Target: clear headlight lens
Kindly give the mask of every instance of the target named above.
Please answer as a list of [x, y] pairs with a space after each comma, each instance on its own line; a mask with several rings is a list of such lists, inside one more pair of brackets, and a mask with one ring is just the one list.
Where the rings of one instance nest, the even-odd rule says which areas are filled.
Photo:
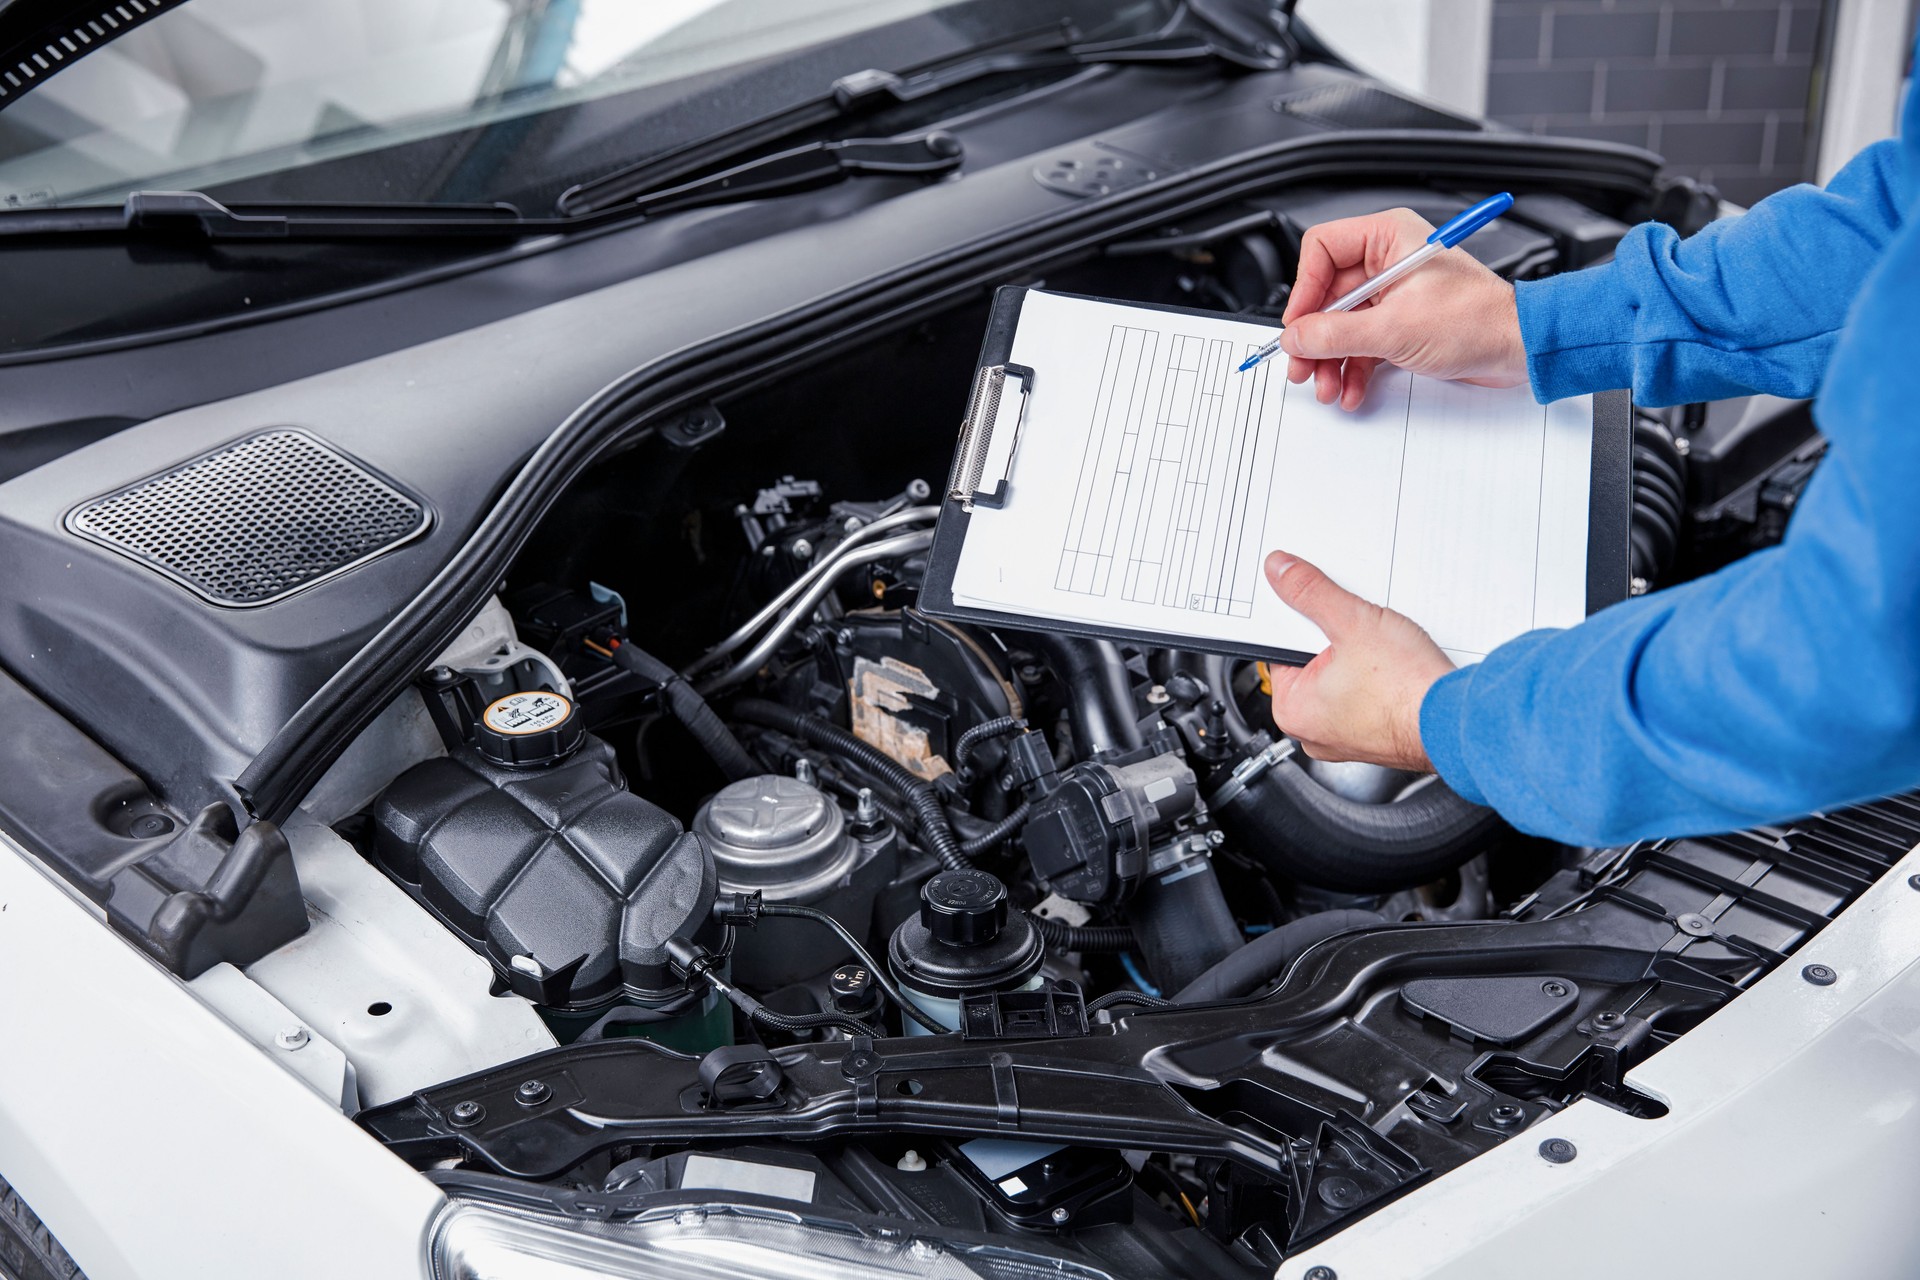
[[744, 1206], [717, 1205], [660, 1210], [617, 1223], [563, 1220], [454, 1200], [442, 1212], [432, 1233], [431, 1254], [434, 1280], [744, 1280], [777, 1277], [808, 1280], [1105, 1280], [1104, 1273], [1068, 1262], [996, 1246], [970, 1246], [898, 1233], [869, 1233]]

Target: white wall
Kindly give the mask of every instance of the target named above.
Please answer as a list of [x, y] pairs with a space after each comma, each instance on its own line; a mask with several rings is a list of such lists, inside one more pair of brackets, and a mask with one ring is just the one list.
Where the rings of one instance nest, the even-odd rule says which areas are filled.
[[1492, 0], [1304, 0], [1298, 10], [1311, 28], [1339, 53], [1371, 75], [1457, 111], [1479, 116], [1484, 110]]
[[1896, 133], [1902, 96], [1907, 87], [1901, 79], [1914, 38], [1912, 0], [1838, 0], [1826, 101], [1822, 119], [1818, 171], [1819, 179], [1823, 184], [1863, 146]]

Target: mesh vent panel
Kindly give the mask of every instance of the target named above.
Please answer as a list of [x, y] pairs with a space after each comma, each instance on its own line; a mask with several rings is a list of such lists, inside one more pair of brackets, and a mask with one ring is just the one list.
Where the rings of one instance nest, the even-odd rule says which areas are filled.
[[1276, 111], [1328, 128], [1349, 129], [1409, 129], [1479, 131], [1477, 123], [1428, 107], [1374, 87], [1357, 84], [1331, 85], [1282, 98], [1272, 103]]
[[422, 533], [430, 522], [426, 508], [346, 457], [298, 430], [263, 432], [74, 509], [66, 521], [70, 530], [155, 569], [218, 605], [247, 606], [266, 604], [365, 561]]

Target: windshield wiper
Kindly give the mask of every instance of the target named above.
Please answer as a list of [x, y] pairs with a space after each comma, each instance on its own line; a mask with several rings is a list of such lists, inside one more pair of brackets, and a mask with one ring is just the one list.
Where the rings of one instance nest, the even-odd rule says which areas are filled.
[[135, 191], [120, 206], [24, 209], [0, 211], [0, 237], [71, 235], [118, 239], [143, 238], [267, 241], [461, 237], [512, 238], [530, 234], [542, 220], [528, 220], [512, 205], [369, 203], [226, 204], [198, 191]]
[[689, 179], [693, 174], [748, 151], [833, 120], [856, 117], [928, 98], [971, 82], [997, 76], [1125, 64], [1162, 66], [1219, 63], [1246, 70], [1272, 70], [1284, 65], [1279, 58], [1235, 46], [1201, 33], [1166, 32], [1105, 42], [1072, 43], [1060, 38], [1039, 46], [979, 54], [908, 75], [871, 69], [839, 77], [819, 98], [620, 169], [562, 192], [555, 206], [560, 214], [578, 218], [612, 208]]
[[80, 207], [0, 211], [0, 238], [57, 235], [116, 239], [181, 239], [190, 241], [313, 242], [372, 239], [445, 241], [449, 239], [508, 240], [575, 233], [624, 220], [704, 206], [741, 202], [815, 188], [855, 176], [939, 176], [958, 168], [964, 156], [960, 142], [949, 133], [935, 131], [917, 137], [894, 139], [854, 139], [812, 143], [755, 159], [698, 179], [634, 195], [613, 208], [586, 215], [529, 219], [511, 204], [225, 204], [203, 192], [133, 192], [121, 207]]

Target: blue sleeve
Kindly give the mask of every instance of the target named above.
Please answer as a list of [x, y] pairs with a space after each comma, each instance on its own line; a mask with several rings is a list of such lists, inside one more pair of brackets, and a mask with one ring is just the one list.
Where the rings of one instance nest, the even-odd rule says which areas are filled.
[[[1784, 204], [1809, 223], [1776, 224], [1772, 247], [1738, 241], [1752, 255], [1753, 292], [1727, 266], [1737, 224], [1721, 234], [1715, 254], [1691, 260], [1682, 246], [1665, 260], [1688, 268], [1686, 288], [1641, 259], [1623, 266], [1615, 280], [1668, 279], [1638, 310], [1635, 335], [1613, 358], [1641, 390], [1667, 399], [1719, 393], [1733, 382], [1802, 394], [1823, 382], [1815, 413], [1830, 446], [1781, 543], [1707, 577], [1617, 605], [1568, 630], [1533, 632], [1435, 683], [1421, 706], [1422, 741], [1441, 776], [1462, 795], [1491, 805], [1522, 829], [1578, 845], [1731, 830], [1909, 789], [1920, 783], [1920, 215], [1916, 191], [1897, 165], [1915, 165], [1920, 142], [1910, 120], [1906, 156], [1868, 155], [1864, 164], [1905, 205], [1891, 213], [1838, 212], [1817, 194]], [[1736, 349], [1737, 301], [1778, 286], [1797, 301], [1764, 317], [1778, 341], [1747, 357]], [[1866, 272], [1852, 255], [1878, 219], [1901, 227]], [[1834, 336], [1832, 307], [1816, 316], [1800, 310], [1822, 293], [1851, 306], [1844, 333]], [[1833, 352], [1823, 372], [1811, 355]]]
[[1518, 311], [1533, 390], [1541, 402], [1599, 390], [1630, 386], [1637, 404], [1659, 406], [1762, 392], [1797, 399], [1815, 395], [1858, 288], [1899, 226], [1905, 178], [1899, 141], [1889, 140], [1865, 149], [1823, 189], [1801, 184], [1767, 197], [1742, 216], [1717, 222], [1684, 240], [1665, 224], [1648, 223], [1629, 231], [1609, 264], [1517, 286]]

